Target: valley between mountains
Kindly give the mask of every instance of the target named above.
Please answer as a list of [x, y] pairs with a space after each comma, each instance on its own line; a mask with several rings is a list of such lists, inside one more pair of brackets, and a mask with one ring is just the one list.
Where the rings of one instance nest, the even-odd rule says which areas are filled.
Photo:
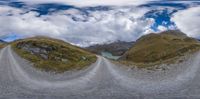
[[[139, 39], [130, 47], [125, 51], [117, 53], [124, 54], [117, 60], [112, 60], [105, 58], [100, 55], [94, 55], [94, 51], [89, 52], [84, 48], [80, 48], [69, 44], [59, 40], [43, 37], [37, 37], [20, 40], [7, 44], [8, 43], [3, 44], [3, 47], [0, 52], [0, 98], [5, 99], [84, 99], [154, 99], [193, 98], [199, 98], [200, 88], [200, 45], [199, 41], [189, 37], [178, 31], [169, 31], [159, 34], [151, 34], [144, 36]], [[98, 49], [97, 53], [99, 54]]]

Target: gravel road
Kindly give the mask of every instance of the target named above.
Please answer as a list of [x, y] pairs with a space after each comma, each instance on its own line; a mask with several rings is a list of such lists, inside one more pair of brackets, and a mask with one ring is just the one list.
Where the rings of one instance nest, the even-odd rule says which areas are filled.
[[133, 69], [123, 66], [116, 65], [112, 63], [108, 60], [98, 55], [98, 61], [89, 67], [83, 70], [79, 71], [72, 71], [66, 72], [62, 74], [49, 73], [38, 70], [32, 67], [30, 63], [23, 59], [22, 59], [11, 50], [10, 46], [3, 48], [0, 52], [0, 99], [200, 99], [200, 60], [200, 53], [195, 54], [187, 57], [185, 61], [181, 63], [176, 64], [167, 66], [169, 69], [152, 71], [152, 70]]

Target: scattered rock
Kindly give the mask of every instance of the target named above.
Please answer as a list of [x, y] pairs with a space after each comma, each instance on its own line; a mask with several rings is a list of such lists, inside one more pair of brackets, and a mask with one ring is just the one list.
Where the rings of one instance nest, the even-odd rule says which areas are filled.
[[44, 54], [40, 54], [41, 57], [46, 60], [48, 59], [48, 55]]
[[69, 61], [66, 59], [61, 59], [62, 62], [67, 63]]
[[83, 56], [81, 58], [82, 60], [86, 60], [87, 58]]
[[59, 57], [54, 57], [55, 60], [61, 60], [61, 58]]
[[41, 52], [40, 48], [29, 48], [28, 51], [33, 53], [37, 53], [37, 54], [41, 53]]

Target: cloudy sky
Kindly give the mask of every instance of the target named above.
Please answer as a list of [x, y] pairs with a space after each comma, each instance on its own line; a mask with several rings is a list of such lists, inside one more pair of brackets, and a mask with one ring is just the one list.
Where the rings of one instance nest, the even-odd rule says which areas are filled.
[[17, 39], [36, 36], [48, 36], [64, 40], [72, 44], [80, 46], [87, 46], [95, 44], [100, 44], [118, 41], [118, 40], [125, 41], [134, 41], [143, 35], [154, 32], [157, 33], [167, 30], [173, 30], [178, 29], [187, 34], [188, 36], [200, 39], [200, 0], [0, 0], [0, 39], [7, 41], [11, 41]]

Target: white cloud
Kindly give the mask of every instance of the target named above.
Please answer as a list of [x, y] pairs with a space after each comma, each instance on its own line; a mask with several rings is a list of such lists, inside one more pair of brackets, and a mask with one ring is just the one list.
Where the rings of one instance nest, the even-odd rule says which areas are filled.
[[17, 0], [20, 1], [25, 2], [29, 4], [35, 4], [50, 3], [60, 3], [64, 4], [77, 6], [80, 7], [95, 6], [121, 6], [134, 5], [138, 5], [143, 4], [147, 2], [151, 1], [153, 0]]
[[22, 10], [11, 7], [7, 6], [0, 6], [0, 14], [3, 15], [15, 14], [16, 15], [22, 13]]
[[190, 8], [185, 10], [179, 11], [173, 15], [175, 16], [172, 17], [172, 21], [174, 21], [176, 25], [181, 31], [185, 33], [189, 36], [196, 38], [200, 38], [200, 20], [199, 22], [200, 18], [200, 7], [192, 7], [194, 8]]
[[168, 30], [168, 28], [164, 26], [160, 25], [158, 27], [159, 33], [160, 31], [164, 31]]
[[[1, 35], [3, 35], [11, 33], [15, 33], [21, 36], [27, 37], [41, 35], [53, 37], [65, 40], [73, 44], [81, 46], [87, 46], [93, 44], [98, 44], [116, 41], [116, 40], [131, 41], [135, 40], [139, 37], [152, 31], [150, 28], [153, 23], [154, 25], [154, 19], [141, 19], [146, 12], [149, 11], [148, 9], [140, 8], [121, 7], [113, 10], [105, 11], [98, 11], [90, 12], [88, 16], [86, 16], [79, 11], [74, 9], [67, 10], [53, 13], [49, 15], [44, 15], [39, 17], [37, 12], [32, 11], [28, 12], [21, 9], [13, 8], [4, 6], [0, 8], [4, 8], [4, 10], [0, 12], [0, 22], [1, 26], [0, 31]], [[80, 21], [73, 21], [72, 17], [78, 18], [78, 20], [87, 20], [86, 22]], [[8, 12], [13, 15], [8, 16], [7, 14]]]

